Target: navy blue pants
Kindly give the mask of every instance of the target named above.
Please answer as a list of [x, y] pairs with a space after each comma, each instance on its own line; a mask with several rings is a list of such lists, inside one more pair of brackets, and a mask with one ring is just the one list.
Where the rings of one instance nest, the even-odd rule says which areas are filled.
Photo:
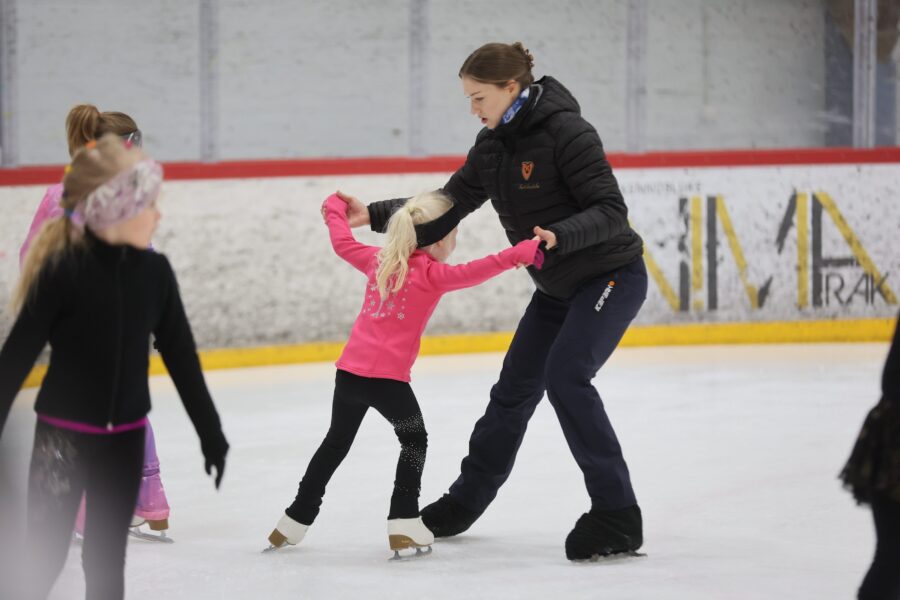
[[462, 460], [460, 476], [450, 488], [450, 496], [464, 507], [479, 513], [486, 509], [510, 474], [528, 422], [545, 391], [556, 413], [571, 451], [583, 473], [593, 508], [612, 510], [635, 505], [636, 501], [621, 449], [600, 397], [591, 381], [612, 353], [646, 298], [647, 276], [643, 260], [639, 259], [606, 275], [588, 282], [569, 300], [560, 300], [536, 291], [519, 324], [505, 358], [499, 379], [492, 389], [485, 414], [477, 421], [469, 443], [469, 454]]

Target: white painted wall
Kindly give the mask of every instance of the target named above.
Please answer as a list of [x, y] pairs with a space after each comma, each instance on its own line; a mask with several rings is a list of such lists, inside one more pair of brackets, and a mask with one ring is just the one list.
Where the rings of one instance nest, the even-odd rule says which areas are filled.
[[[154, 245], [169, 256], [177, 272], [185, 302], [199, 344], [205, 348], [345, 340], [363, 299], [364, 278], [334, 255], [318, 210], [323, 199], [337, 188], [356, 194], [365, 202], [437, 188], [445, 182], [448, 174], [318, 177], [166, 182], [161, 205], [164, 217]], [[825, 306], [798, 308], [796, 222], [780, 254], [774, 242], [792, 192], [826, 191], [896, 296], [900, 291], [900, 258], [896, 240], [900, 238], [900, 164], [684, 169], [620, 169], [616, 172], [630, 208], [630, 219], [644, 239], [648, 253], [659, 266], [664, 282], [678, 292], [680, 261], [693, 265], [693, 253], [678, 248], [686, 229], [678, 207], [679, 197], [701, 197], [701, 286], [690, 293], [690, 311], [675, 310], [664, 295], [661, 280], [650, 281], [648, 297], [636, 323], [731, 322], [894, 317], [898, 308], [877, 295], [870, 303], [860, 294], [842, 306], [831, 293]], [[534, 289], [525, 271], [513, 270], [479, 287], [450, 294], [442, 300], [427, 330], [429, 334], [513, 330]], [[18, 274], [18, 250], [44, 189], [40, 186], [0, 187], [4, 217], [0, 222], [0, 297], [5, 303]], [[706, 196], [722, 195], [746, 264], [746, 282], [757, 287], [771, 277], [770, 296], [762, 308], [752, 309], [730, 243], [718, 224], [718, 310], [708, 310]], [[465, 262], [508, 247], [493, 209], [488, 204], [463, 221], [453, 262]], [[823, 216], [821, 239], [824, 257], [854, 256], [830, 215]], [[859, 265], [827, 269], [834, 281], [845, 280], [842, 300], [864, 274]], [[0, 340], [5, 338], [13, 318], [6, 309], [0, 315]], [[378, 245], [381, 235], [358, 229], [359, 240]]]
[[[409, 74], [410, 0], [361, 1], [221, 0], [218, 5], [217, 86], [218, 159], [327, 156], [402, 155], [409, 154]], [[648, 149], [816, 146], [822, 144], [824, 95], [823, 7], [819, 0], [647, 0], [648, 18], [646, 135]], [[16, 0], [18, 149], [21, 164], [58, 164], [67, 160], [63, 121], [70, 106], [84, 101], [132, 114], [144, 129], [147, 149], [162, 160], [196, 160], [200, 158], [199, 2], [179, 0]], [[470, 51], [488, 41], [523, 41], [536, 55], [536, 75], [552, 74], [571, 89], [610, 150], [625, 149], [625, 43], [627, 0], [561, 0], [550, 3], [534, 0], [431, 0], [427, 5], [428, 22], [424, 85], [423, 147], [427, 154], [463, 154], [480, 126], [470, 115], [456, 73]]]

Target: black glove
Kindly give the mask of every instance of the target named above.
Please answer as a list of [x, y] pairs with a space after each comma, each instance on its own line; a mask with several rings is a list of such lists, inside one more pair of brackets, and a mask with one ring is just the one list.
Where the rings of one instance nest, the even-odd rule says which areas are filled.
[[214, 466], [216, 470], [215, 479], [215, 488], [219, 488], [224, 472], [226, 455], [230, 446], [220, 430], [215, 440], [202, 443], [202, 449], [205, 460], [205, 470], [208, 475], [212, 475], [211, 471]]
[[205, 459], [205, 470], [207, 474], [212, 475], [211, 470], [214, 466], [216, 470], [215, 479], [215, 486], [218, 491], [224, 473], [225, 463], [225, 454], [213, 459], [209, 458]]

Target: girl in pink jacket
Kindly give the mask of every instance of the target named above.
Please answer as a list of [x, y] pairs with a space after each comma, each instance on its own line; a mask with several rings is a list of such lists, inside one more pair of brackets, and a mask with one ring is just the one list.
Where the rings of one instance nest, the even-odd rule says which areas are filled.
[[347, 204], [334, 194], [322, 205], [333, 248], [338, 255], [368, 277], [363, 304], [337, 366], [330, 429], [309, 464], [295, 498], [269, 537], [269, 550], [299, 543], [317, 516], [328, 481], [347, 454], [369, 406], [375, 409], [392, 424], [401, 446], [387, 524], [389, 544], [398, 559], [400, 549], [415, 548], [418, 555], [435, 540], [419, 516], [418, 498], [427, 445], [427, 435], [419, 405], [409, 384], [411, 367], [417, 356], [422, 334], [443, 293], [477, 285], [513, 267], [533, 264], [539, 269], [544, 259], [537, 240], [524, 241], [499, 253], [461, 265], [444, 264], [456, 246], [456, 221], [452, 203], [442, 192], [429, 192], [410, 199], [391, 218], [387, 227], [387, 245], [383, 248], [364, 245], [353, 238], [347, 219]]
[[[160, 475], [160, 467], [153, 431], [148, 420], [146, 429], [144, 463], [140, 491], [130, 530], [131, 535], [144, 539], [167, 542], [173, 541], [166, 535], [170, 510]], [[107, 133], [114, 133], [133, 145], [140, 147], [142, 143], [141, 132], [134, 120], [127, 114], [119, 112], [100, 112], [94, 105], [84, 104], [73, 107], [67, 116], [66, 122], [67, 138], [70, 156], [90, 141], [98, 139]], [[27, 236], [20, 249], [20, 268], [24, 261], [32, 241], [42, 229], [45, 223], [63, 215], [61, 204], [63, 186], [62, 182], [49, 186], [35, 214]], [[75, 531], [80, 537], [84, 532], [86, 508], [84, 495], [76, 518]], [[73, 221], [80, 225], [84, 219], [77, 212], [72, 215]], [[140, 527], [145, 524], [155, 533], [146, 533]]]

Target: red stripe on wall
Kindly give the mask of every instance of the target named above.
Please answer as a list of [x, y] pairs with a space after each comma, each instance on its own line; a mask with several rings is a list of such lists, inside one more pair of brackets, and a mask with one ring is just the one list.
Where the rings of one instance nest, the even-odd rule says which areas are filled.
[[[279, 160], [227, 161], [212, 163], [164, 163], [166, 180], [182, 180], [262, 178], [300, 176], [401, 174], [416, 173], [450, 173], [463, 164], [465, 157], [461, 156], [437, 156], [421, 158], [400, 157], [327, 158]], [[659, 152], [640, 154], [611, 154], [607, 157], [615, 168], [685, 168], [796, 165], [807, 164], [845, 164], [900, 163], [900, 147], [872, 149], [830, 148]], [[59, 165], [46, 166], [32, 166], [0, 170], [0, 186], [51, 184], [60, 181], [63, 167]]]
[[838, 164], [900, 163], [900, 147], [869, 149], [837, 148], [815, 148], [760, 150], [687, 151], [638, 154], [609, 154], [610, 164], [617, 168], [725, 167]]

